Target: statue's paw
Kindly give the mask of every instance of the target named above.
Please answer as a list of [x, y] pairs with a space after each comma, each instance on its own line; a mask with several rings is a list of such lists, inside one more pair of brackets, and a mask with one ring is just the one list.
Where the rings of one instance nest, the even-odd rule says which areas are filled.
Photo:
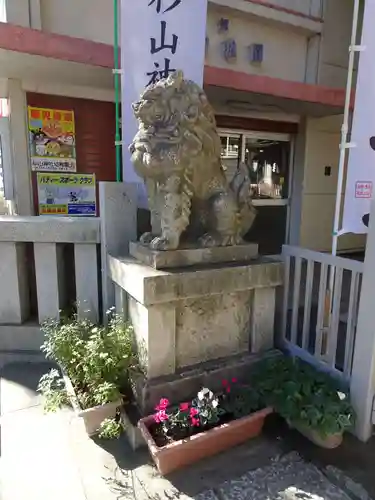
[[202, 236], [202, 237], [199, 238], [199, 243], [201, 247], [206, 248], [211, 247], [220, 246], [220, 243], [218, 243], [217, 239], [218, 238], [213, 235], [209, 233], [207, 233]]
[[200, 245], [205, 248], [209, 247], [224, 246], [233, 246], [242, 244], [244, 242], [240, 236], [232, 235], [223, 235], [217, 234], [207, 233], [201, 237], [199, 241]]
[[143, 245], [148, 245], [151, 243], [154, 238], [154, 236], [149, 232], [145, 232], [140, 238], [140, 243]]
[[244, 244], [244, 241], [242, 237], [237, 235], [230, 235], [232, 236], [227, 236], [222, 238], [222, 241], [221, 246], [233, 246], [240, 245]]
[[149, 246], [151, 249], [160, 251], [173, 250], [177, 248], [177, 245], [174, 245], [168, 238], [162, 237], [155, 237], [151, 242]]

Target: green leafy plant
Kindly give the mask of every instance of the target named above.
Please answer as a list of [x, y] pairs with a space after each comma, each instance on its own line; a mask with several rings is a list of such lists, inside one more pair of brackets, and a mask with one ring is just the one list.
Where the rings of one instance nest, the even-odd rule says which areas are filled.
[[122, 427], [121, 423], [115, 418], [108, 418], [103, 420], [100, 426], [99, 431], [98, 437], [101, 439], [119, 439], [122, 432]]
[[350, 403], [348, 394], [340, 390], [334, 379], [327, 374], [319, 371], [309, 364], [298, 359], [286, 356], [280, 356], [260, 363], [252, 376], [252, 383], [257, 390], [264, 404], [272, 406], [278, 413], [290, 423], [299, 424], [317, 432], [320, 436], [325, 437], [343, 432], [354, 425], [355, 417], [354, 411]]
[[[71, 380], [77, 396], [78, 401], [83, 409], [116, 401], [121, 399], [122, 391], [129, 383], [129, 375], [132, 370], [136, 369], [137, 363], [133, 348], [133, 332], [131, 326], [124, 322], [120, 316], [113, 316], [109, 321], [108, 326], [101, 326], [95, 325], [86, 320], [79, 320], [75, 315], [72, 319], [63, 319], [59, 321], [48, 321], [42, 327], [45, 334], [45, 341], [42, 348], [48, 358], [58, 363]], [[50, 401], [57, 405], [62, 394], [54, 394], [54, 390], [63, 391], [63, 381], [56, 377], [48, 386], [47, 380], [42, 377], [39, 389]]]
[[224, 393], [222, 397], [222, 406], [227, 414], [231, 414], [236, 419], [246, 416], [260, 409], [262, 405], [258, 392], [252, 387], [248, 385], [238, 383], [236, 378], [231, 381], [225, 380], [222, 381]]
[[48, 373], [42, 376], [39, 382], [38, 391], [42, 393], [44, 397], [44, 407], [45, 411], [50, 412], [56, 412], [60, 408], [65, 405], [69, 403], [68, 397], [66, 391], [64, 382], [59, 372], [55, 369], [51, 369]]

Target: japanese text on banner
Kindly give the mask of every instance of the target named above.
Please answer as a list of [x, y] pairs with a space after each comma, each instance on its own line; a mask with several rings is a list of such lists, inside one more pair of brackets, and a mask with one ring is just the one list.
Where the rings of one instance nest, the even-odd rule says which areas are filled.
[[[147, 86], [169, 76], [177, 70], [183, 70], [185, 78], [195, 81], [198, 85], [203, 85], [203, 75], [206, 39], [207, 0], [139, 0], [122, 2], [122, 10], [121, 14], [123, 39], [121, 47], [122, 67], [122, 104], [123, 158], [124, 178], [125, 182], [134, 182], [142, 186], [143, 182], [136, 174], [131, 163], [128, 146], [132, 141], [137, 131], [137, 123], [133, 115], [132, 103], [137, 102], [141, 94]], [[144, 199], [140, 196], [139, 201], [144, 207], [146, 198], [143, 191]]]

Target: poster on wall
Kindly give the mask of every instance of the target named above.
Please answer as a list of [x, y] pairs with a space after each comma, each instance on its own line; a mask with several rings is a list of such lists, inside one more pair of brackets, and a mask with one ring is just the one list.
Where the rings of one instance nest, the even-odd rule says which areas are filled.
[[61, 110], [32, 107], [28, 107], [28, 116], [29, 138], [31, 165], [32, 170], [37, 171], [54, 172], [58, 171], [69, 172], [76, 172], [75, 126], [74, 113], [72, 110]]
[[134, 0], [121, 2], [121, 28], [122, 104], [123, 178], [125, 182], [138, 184], [139, 190], [138, 202], [140, 206], [146, 206], [146, 198], [142, 180], [137, 176], [133, 168], [128, 147], [132, 142], [138, 127], [137, 122], [133, 115], [132, 104], [138, 100], [145, 87], [171, 75], [177, 70], [182, 70], [186, 78], [192, 80], [199, 85], [203, 86], [203, 77], [206, 41], [207, 0]]
[[373, 24], [375, 17], [375, 0], [366, 0], [365, 5], [362, 38], [363, 49], [360, 53], [353, 122], [350, 142], [356, 147], [351, 147], [349, 151], [342, 230], [341, 233], [367, 233], [368, 229], [371, 200], [373, 196], [373, 188], [375, 181], [375, 113], [371, 110], [375, 105], [375, 71], [374, 67], [375, 49], [375, 32]]
[[38, 195], [39, 215], [83, 216], [96, 216], [96, 189], [95, 174], [37, 173]]

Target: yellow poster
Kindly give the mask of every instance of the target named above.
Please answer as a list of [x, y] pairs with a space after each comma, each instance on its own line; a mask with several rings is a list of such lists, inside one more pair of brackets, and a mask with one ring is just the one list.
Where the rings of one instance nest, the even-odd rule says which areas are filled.
[[28, 106], [29, 137], [31, 164], [32, 170], [50, 172], [76, 172], [75, 126], [74, 113], [72, 110], [59, 110], [34, 107]]

